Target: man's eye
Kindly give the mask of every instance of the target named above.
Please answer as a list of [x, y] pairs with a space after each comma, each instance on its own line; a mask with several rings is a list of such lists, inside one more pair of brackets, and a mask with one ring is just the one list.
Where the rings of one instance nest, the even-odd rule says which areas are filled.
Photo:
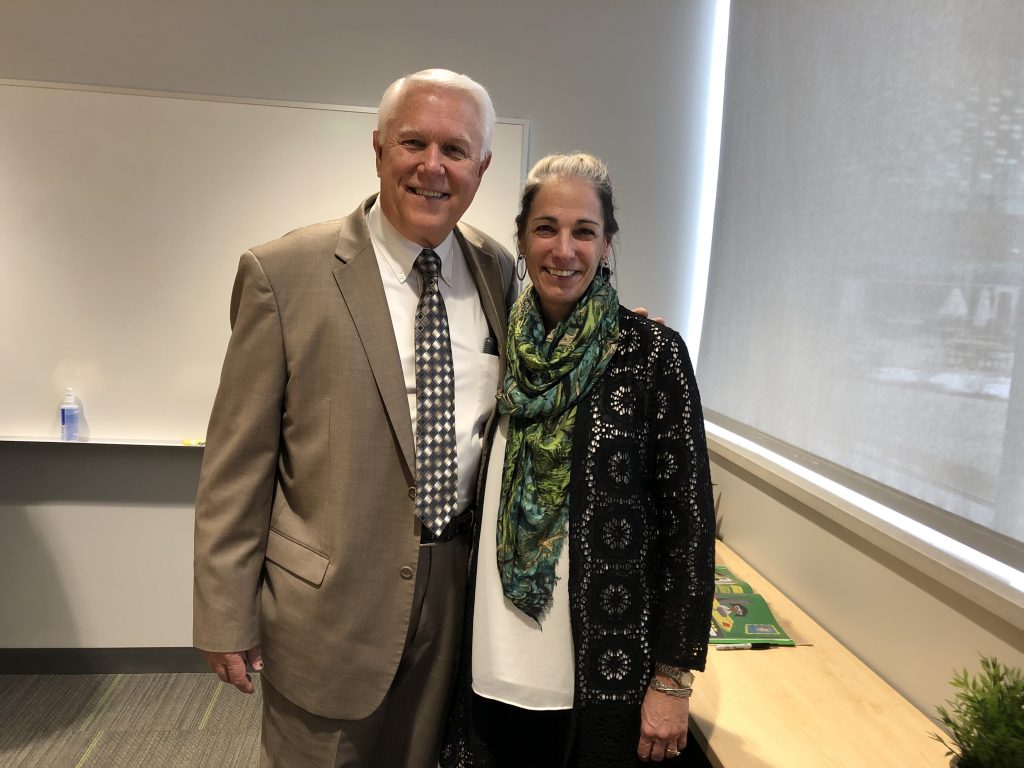
[[445, 154], [452, 158], [460, 160], [465, 159], [469, 156], [467, 151], [464, 148], [456, 146], [450, 146], [445, 148]]
[[417, 139], [406, 139], [401, 142], [402, 146], [408, 149], [413, 150], [420, 150], [424, 148], [424, 143]]

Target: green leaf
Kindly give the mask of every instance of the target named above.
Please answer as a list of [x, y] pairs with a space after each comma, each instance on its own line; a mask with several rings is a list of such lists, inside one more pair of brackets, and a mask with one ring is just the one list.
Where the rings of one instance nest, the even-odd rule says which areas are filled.
[[996, 659], [982, 656], [980, 673], [971, 676], [966, 669], [954, 673], [950, 683], [955, 690], [954, 697], [936, 708], [937, 720], [948, 733], [951, 743], [942, 735], [933, 733], [930, 736], [947, 748], [947, 756], [959, 755], [959, 768], [1020, 768], [1024, 754], [1024, 673], [1019, 669], [1000, 664]]

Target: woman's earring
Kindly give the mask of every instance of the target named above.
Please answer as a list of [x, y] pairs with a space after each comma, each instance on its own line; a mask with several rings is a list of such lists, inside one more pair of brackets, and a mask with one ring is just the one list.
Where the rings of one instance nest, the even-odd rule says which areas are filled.
[[599, 272], [603, 277], [607, 279], [611, 277], [612, 271], [607, 257], [603, 257], [599, 264]]
[[527, 271], [524, 254], [519, 253], [516, 262], [516, 272], [519, 279], [521, 282], [525, 279]]

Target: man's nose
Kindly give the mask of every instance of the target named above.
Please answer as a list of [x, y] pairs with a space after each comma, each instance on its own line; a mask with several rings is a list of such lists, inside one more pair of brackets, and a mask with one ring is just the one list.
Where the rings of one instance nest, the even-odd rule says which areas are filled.
[[439, 147], [435, 144], [430, 144], [424, 149], [421, 160], [421, 164], [425, 171], [436, 174], [444, 172], [443, 155]]

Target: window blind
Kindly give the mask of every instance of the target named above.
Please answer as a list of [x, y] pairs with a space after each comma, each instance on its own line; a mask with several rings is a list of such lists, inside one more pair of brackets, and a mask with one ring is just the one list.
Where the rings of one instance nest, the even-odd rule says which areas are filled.
[[698, 372], [708, 418], [772, 446], [1020, 570], [1024, 564], [1024, 47], [1024, 3], [970, 0], [822, 2], [818, 0], [762, 0], [732, 4], [716, 219]]

